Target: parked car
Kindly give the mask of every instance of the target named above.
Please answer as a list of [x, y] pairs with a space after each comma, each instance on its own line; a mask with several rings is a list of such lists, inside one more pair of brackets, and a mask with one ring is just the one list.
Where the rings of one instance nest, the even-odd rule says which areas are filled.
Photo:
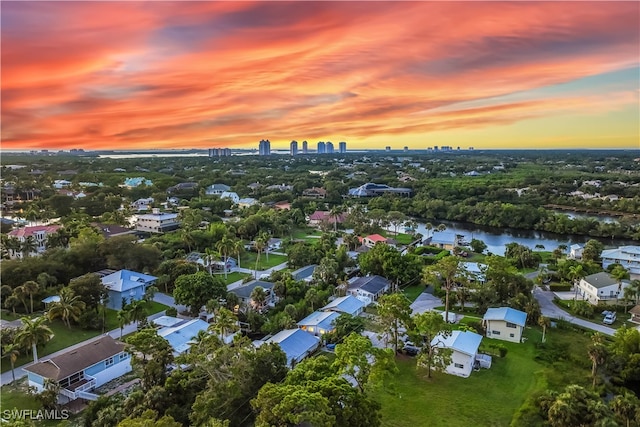
[[408, 341], [404, 344], [403, 350], [404, 354], [411, 356], [415, 356], [419, 353], [420, 349], [413, 344], [412, 342]]
[[603, 320], [603, 324], [611, 325], [612, 324], [616, 321], [617, 315], [616, 317], [616, 312], [611, 312], [605, 316]]

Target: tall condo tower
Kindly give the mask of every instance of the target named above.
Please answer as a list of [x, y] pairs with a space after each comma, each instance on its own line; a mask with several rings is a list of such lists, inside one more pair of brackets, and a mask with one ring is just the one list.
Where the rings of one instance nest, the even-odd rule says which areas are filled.
[[325, 154], [326, 152], [326, 146], [324, 142], [322, 141], [321, 141], [317, 143], [317, 153], [320, 154]]
[[302, 154], [308, 154], [308, 144], [306, 140], [305, 139], [302, 143]]
[[332, 142], [328, 141], [326, 144], [326, 153], [329, 154], [334, 154], [334, 146]]
[[343, 154], [346, 153], [346, 142], [339, 142], [339, 153]]
[[267, 138], [267, 140], [261, 140], [259, 143], [259, 155], [262, 156], [267, 156], [271, 154], [270, 151], [270, 142]]
[[292, 140], [290, 144], [290, 155], [292, 156], [296, 156], [298, 153], [298, 143], [296, 140]]

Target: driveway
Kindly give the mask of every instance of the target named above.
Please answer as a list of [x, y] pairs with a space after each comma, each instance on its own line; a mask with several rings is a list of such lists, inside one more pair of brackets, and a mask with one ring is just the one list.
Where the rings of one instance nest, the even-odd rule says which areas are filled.
[[418, 296], [418, 298], [409, 306], [412, 310], [413, 314], [418, 314], [433, 310], [436, 307], [442, 306], [444, 305], [441, 299], [427, 292], [424, 292]]
[[533, 295], [540, 304], [542, 314], [550, 318], [565, 320], [573, 324], [602, 333], [606, 335], [613, 336], [616, 330], [604, 325], [584, 320], [573, 316], [569, 313], [556, 306], [553, 302], [555, 295], [553, 292], [543, 290], [536, 286], [533, 291]]

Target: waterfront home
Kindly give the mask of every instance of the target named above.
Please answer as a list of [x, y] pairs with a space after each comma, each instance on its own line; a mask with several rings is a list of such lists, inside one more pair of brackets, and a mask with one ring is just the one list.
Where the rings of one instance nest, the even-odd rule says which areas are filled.
[[125, 350], [125, 344], [112, 338], [108, 334], [78, 348], [69, 350], [62, 354], [31, 365], [24, 368], [27, 373], [29, 386], [34, 387], [37, 392], [43, 391], [46, 379], [56, 381], [60, 386], [58, 402], [63, 403], [80, 398], [88, 400], [95, 400], [99, 397], [90, 391], [131, 371], [130, 355]]
[[524, 312], [507, 307], [501, 307], [499, 308], [489, 308], [486, 312], [483, 318], [483, 327], [485, 328], [487, 337], [497, 339], [518, 343], [522, 341], [522, 335], [526, 324], [527, 314]]
[[373, 234], [368, 236], [367, 236], [362, 239], [362, 243], [366, 246], [372, 249], [374, 245], [378, 243], [387, 243], [388, 239], [385, 237], [378, 234]]
[[606, 270], [611, 264], [619, 264], [629, 272], [631, 281], [632, 280], [640, 279], [640, 246], [623, 246], [615, 249], [603, 250], [601, 254], [602, 264], [602, 268]]
[[476, 363], [476, 357], [478, 354], [478, 349], [482, 340], [482, 336], [476, 333], [468, 331], [461, 331], [457, 330], [447, 335], [439, 334], [431, 340], [431, 345], [436, 347], [436, 352], [438, 348], [446, 348], [452, 350], [451, 357], [451, 363], [444, 369], [447, 373], [465, 378], [469, 376]]
[[574, 244], [570, 246], [569, 258], [580, 260], [578, 259], [582, 259], [582, 256], [584, 248], [584, 244]]

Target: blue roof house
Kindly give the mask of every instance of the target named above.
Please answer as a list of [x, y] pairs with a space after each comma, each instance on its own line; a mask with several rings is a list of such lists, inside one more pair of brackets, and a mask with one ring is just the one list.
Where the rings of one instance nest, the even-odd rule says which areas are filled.
[[311, 281], [314, 272], [317, 266], [317, 265], [313, 264], [315, 265], [309, 265], [298, 269], [292, 272], [292, 276], [294, 280], [299, 281], [303, 280], [306, 281]]
[[482, 336], [478, 334], [468, 331], [461, 331], [457, 330], [447, 335], [438, 334], [432, 341], [431, 345], [437, 348], [446, 348], [452, 350], [451, 358], [451, 362], [444, 370], [450, 374], [460, 376], [465, 378], [469, 376], [475, 364], [479, 346], [482, 340]]
[[320, 336], [333, 331], [335, 328], [335, 321], [340, 315], [340, 313], [329, 311], [316, 311], [303, 319], [297, 323], [299, 328], [316, 336]]
[[116, 310], [121, 310], [124, 302], [128, 303], [142, 299], [148, 286], [155, 284], [157, 277], [127, 270], [121, 270], [105, 276], [101, 278], [102, 283], [108, 288], [109, 300], [106, 307]]
[[291, 368], [295, 367], [295, 365], [314, 352], [320, 345], [320, 339], [317, 337], [300, 329], [291, 329], [287, 330], [283, 330], [267, 340], [266, 343], [274, 343], [278, 344], [287, 356], [287, 365]]
[[358, 316], [364, 309], [365, 303], [357, 298], [351, 295], [346, 296], [337, 298], [332, 301], [326, 305], [320, 310], [325, 311], [331, 311], [348, 314], [354, 316]]
[[176, 356], [186, 352], [190, 349], [191, 344], [200, 331], [207, 331], [210, 325], [206, 321], [199, 319], [195, 319], [191, 320], [185, 321], [169, 326], [165, 326], [158, 331], [158, 335], [168, 341], [172, 348], [174, 356]]
[[499, 308], [489, 308], [483, 318], [483, 325], [485, 328], [487, 337], [497, 339], [519, 343], [522, 339], [522, 335], [526, 323], [527, 313], [507, 307], [501, 307]]

